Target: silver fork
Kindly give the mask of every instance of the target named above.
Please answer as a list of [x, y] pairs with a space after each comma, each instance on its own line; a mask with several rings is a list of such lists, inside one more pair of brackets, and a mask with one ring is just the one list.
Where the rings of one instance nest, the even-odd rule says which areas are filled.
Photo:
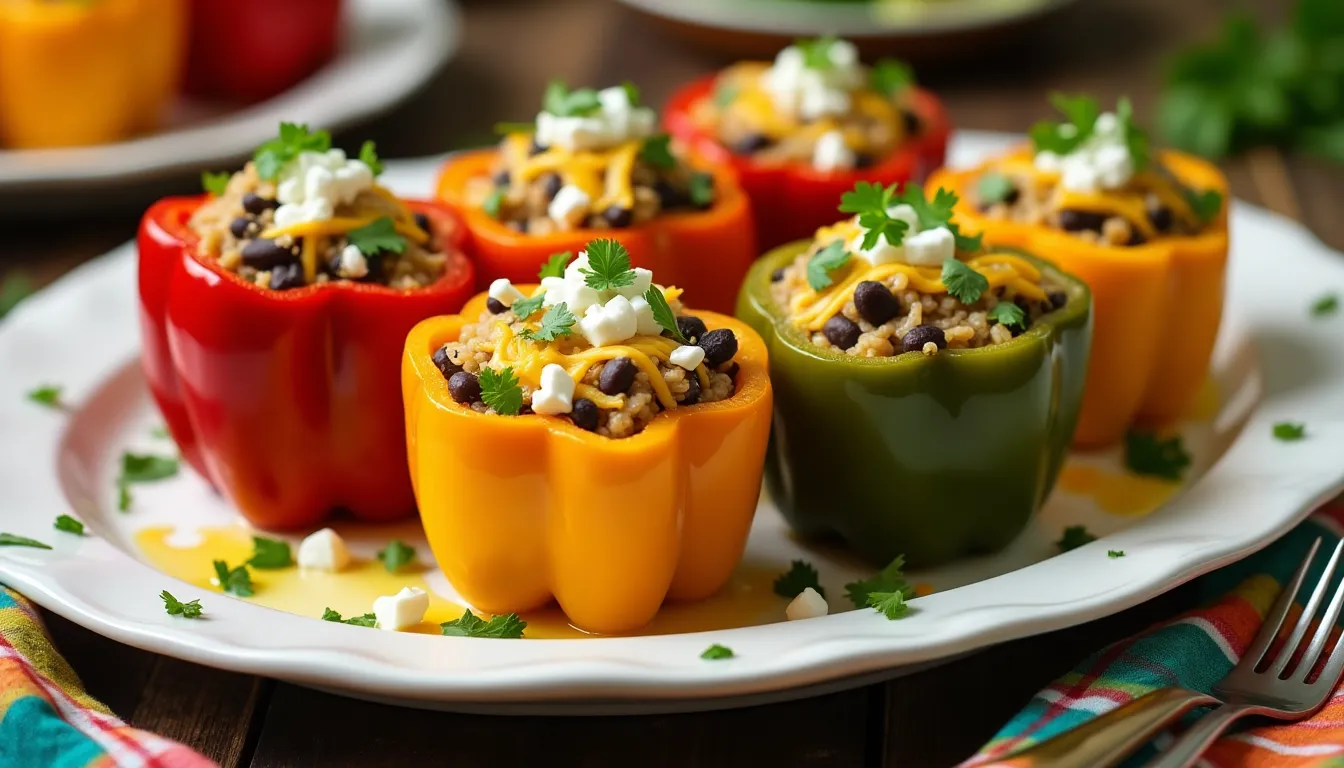
[[1277, 656], [1260, 672], [1256, 671], [1283, 625], [1320, 544], [1319, 537], [1312, 545], [1307, 555], [1268, 613], [1260, 630], [1233, 670], [1213, 689], [1213, 694], [1225, 703], [1198, 721], [1150, 764], [1148, 768], [1184, 768], [1193, 764], [1223, 731], [1239, 718], [1255, 715], [1291, 721], [1304, 719], [1322, 707], [1332, 694], [1344, 670], [1344, 641], [1331, 649], [1320, 675], [1308, 684], [1307, 677], [1319, 662], [1344, 602], [1344, 582], [1336, 589], [1314, 635], [1297, 665], [1289, 673], [1288, 666], [1320, 605], [1344, 547], [1344, 538], [1337, 545], [1298, 620]]

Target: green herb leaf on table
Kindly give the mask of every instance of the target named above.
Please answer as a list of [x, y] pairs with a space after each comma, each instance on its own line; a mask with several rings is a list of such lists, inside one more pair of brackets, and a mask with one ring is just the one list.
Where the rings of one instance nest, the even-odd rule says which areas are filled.
[[1272, 431], [1273, 437], [1281, 441], [1289, 442], [1304, 439], [1306, 435], [1305, 430], [1305, 424], [1298, 422], [1280, 422], [1273, 425]]
[[393, 539], [382, 549], [377, 552], [377, 559], [382, 562], [387, 572], [396, 573], [404, 566], [412, 562], [415, 558], [415, 549], [398, 539]]
[[838, 40], [832, 36], [825, 36], [807, 40], [799, 40], [794, 44], [802, 51], [805, 68], [823, 71], [831, 69], [833, 65], [830, 55], [831, 48]]
[[627, 249], [618, 241], [610, 239], [596, 239], [589, 243], [586, 250], [589, 267], [580, 269], [580, 273], [584, 275], [586, 285], [597, 290], [608, 290], [633, 285], [635, 276]]
[[713, 92], [713, 103], [718, 109], [723, 109], [730, 105], [737, 97], [739, 93], [739, 89], [735, 86], [730, 84], [717, 84]]
[[548, 277], [563, 277], [568, 264], [573, 258], [573, 253], [570, 251], [564, 251], [551, 254], [548, 258], [547, 261], [540, 269], [538, 275], [539, 280]]
[[819, 582], [819, 574], [815, 567], [809, 562], [802, 560], [793, 560], [789, 569], [774, 580], [773, 589], [776, 594], [786, 598], [794, 598], [808, 588], [812, 588], [824, 598], [825, 593]]
[[870, 72], [870, 84], [873, 90], [889, 97], [897, 95], [914, 85], [915, 81], [913, 70], [910, 66], [903, 62], [889, 58], [879, 60]]
[[394, 223], [390, 217], [384, 216], [358, 228], [349, 231], [347, 237], [349, 244], [355, 245], [363, 255], [372, 256], [385, 251], [399, 254], [404, 252], [407, 246], [407, 239], [397, 232]]
[[84, 524], [80, 521], [66, 514], [62, 514], [55, 519], [53, 527], [57, 530], [77, 535], [83, 535], [85, 528]]
[[1125, 436], [1125, 465], [1136, 474], [1155, 477], [1171, 481], [1179, 481], [1191, 463], [1191, 457], [1184, 448], [1182, 438], [1178, 435], [1163, 439], [1151, 432], [1131, 430]]
[[510, 367], [506, 367], [499, 371], [489, 368], [482, 368], [477, 379], [481, 388], [482, 401], [501, 415], [517, 415], [521, 409], [523, 394], [517, 378]]
[[1054, 543], [1061, 552], [1066, 552], [1077, 548], [1096, 540], [1097, 537], [1088, 532], [1084, 525], [1066, 527], [1063, 531], [1061, 539]]
[[20, 272], [12, 275], [2, 283], [0, 283], [0, 318], [4, 317], [23, 300], [32, 294], [33, 288], [28, 278]]
[[535, 132], [535, 124], [524, 122], [517, 122], [501, 121], [494, 124], [493, 129], [494, 133], [501, 135], [509, 135], [515, 133], [523, 133], [530, 134]]
[[659, 134], [648, 137], [644, 142], [641, 151], [641, 159], [650, 166], [662, 169], [670, 169], [675, 167], [676, 160], [670, 149], [671, 137], [666, 134]]
[[331, 136], [326, 130], [310, 131], [306, 124], [280, 123], [279, 136], [261, 145], [254, 154], [254, 163], [259, 176], [265, 180], [275, 180], [280, 174], [286, 165], [304, 151], [325, 152], [331, 148]]
[[689, 177], [689, 198], [694, 205], [702, 208], [711, 205], [715, 198], [714, 185], [714, 178], [710, 173], [696, 172]]
[[712, 644], [701, 654], [701, 658], [705, 660], [722, 660], [734, 658], [736, 654], [729, 648], [719, 644]]
[[1337, 294], [1332, 292], [1321, 296], [1313, 302], [1310, 308], [1311, 315], [1318, 317], [1323, 317], [1333, 315], [1338, 312], [1340, 302]]
[[572, 335], [572, 326], [577, 322], [577, 318], [570, 312], [565, 302], [560, 302], [549, 307], [542, 317], [539, 329], [526, 329], [519, 333], [518, 337], [537, 341], [547, 342]]
[[1020, 329], [1025, 328], [1025, 312], [1013, 302], [1001, 301], [989, 310], [987, 318], [1007, 327], [1016, 327]]
[[655, 321], [673, 339], [684, 345], [689, 344], [689, 340], [685, 338], [676, 322], [676, 318], [662, 290], [656, 286], [651, 286], [644, 292], [644, 299], [650, 306]]
[[904, 564], [904, 555], [898, 555], [876, 575], [868, 579], [859, 580], [845, 585], [847, 596], [856, 608], [863, 608], [868, 606], [869, 595], [873, 593], [885, 593], [900, 592], [907, 599], [914, 596], [914, 588], [906, 580], [903, 572]]
[[510, 309], [519, 320], [526, 320], [536, 313], [543, 305], [545, 298], [545, 293], [539, 293], [533, 297], [517, 300], [510, 306]]
[[230, 569], [224, 560], [214, 560], [213, 565], [219, 586], [222, 592], [234, 594], [241, 597], [249, 597], [254, 595], [254, 588], [246, 564]]
[[1009, 177], [1001, 173], [992, 171], [982, 174], [977, 183], [977, 200], [984, 205], [991, 205], [1006, 201], [1015, 189], [1015, 185]]
[[59, 409], [63, 407], [61, 396], [63, 388], [58, 385], [42, 385], [31, 390], [27, 394], [27, 399], [33, 402], [55, 409]]
[[52, 547], [40, 541], [10, 533], [4, 532], [0, 532], [0, 546], [18, 546], [50, 550]]
[[166, 613], [173, 616], [181, 616], [187, 619], [199, 618], [202, 614], [202, 607], [198, 599], [183, 603], [165, 589], [160, 594], [160, 598], [164, 602]]
[[290, 546], [287, 542], [253, 535], [254, 552], [247, 564], [254, 568], [261, 569], [281, 569], [294, 565]]
[[543, 99], [543, 110], [558, 117], [575, 116], [589, 116], [601, 110], [601, 104], [597, 91], [590, 88], [579, 88], [571, 92], [562, 80], [552, 80], [546, 88]]
[[889, 620], [895, 620], [903, 617], [908, 613], [909, 607], [906, 603], [906, 594], [901, 590], [887, 592], [870, 592], [867, 596], [867, 605], [875, 609]]
[[375, 178], [383, 173], [384, 167], [377, 153], [375, 141], [367, 140], [362, 143], [359, 153], [358, 159], [370, 168]]
[[376, 616], [372, 613], [367, 613], [357, 616], [353, 616], [348, 619], [344, 619], [340, 613], [333, 610], [328, 607], [323, 610], [322, 620], [356, 626], [371, 628], [376, 627]]
[[941, 279], [950, 294], [965, 304], [972, 304], [979, 300], [982, 295], [989, 287], [988, 279], [982, 274], [976, 271], [966, 264], [954, 258], [949, 258], [944, 261], [942, 268]]
[[180, 463], [177, 458], [148, 454], [137, 454], [129, 452], [123, 452], [121, 459], [121, 466], [120, 481], [126, 483], [138, 483], [153, 482], [175, 476], [179, 470]]
[[124, 512], [129, 511], [132, 501], [132, 497], [130, 492], [128, 483], [123, 480], [119, 480], [117, 484], [118, 496], [117, 507], [119, 511]]
[[1126, 553], [1122, 550], [1108, 550], [1107, 554], [1108, 558], [1114, 559], [1124, 557]]
[[473, 614], [470, 609], [466, 609], [460, 618], [440, 624], [441, 634], [447, 636], [504, 639], [517, 639], [523, 637], [527, 623], [514, 613], [492, 616], [488, 622]]
[[1223, 195], [1216, 190], [1205, 190], [1201, 192], [1187, 189], [1185, 193], [1185, 197], [1193, 212], [1201, 223], [1207, 223], [1216, 218], [1223, 206]]
[[821, 291], [833, 284], [831, 274], [846, 265], [851, 258], [842, 241], [837, 240], [830, 243], [816, 252], [809, 259], [806, 266], [806, 278], [809, 285], [814, 291]]
[[211, 195], [215, 197], [219, 197], [225, 194], [228, 185], [231, 178], [231, 174], [227, 172], [219, 172], [203, 171], [201, 174], [201, 180], [202, 188]]

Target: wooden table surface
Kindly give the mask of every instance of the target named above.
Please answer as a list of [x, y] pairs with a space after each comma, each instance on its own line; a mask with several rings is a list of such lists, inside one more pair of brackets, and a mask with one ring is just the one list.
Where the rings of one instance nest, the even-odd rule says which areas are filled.
[[[1177, 588], [1158, 599], [1097, 622], [1001, 646], [894, 681], [816, 698], [746, 709], [681, 715], [589, 718], [492, 717], [420, 711], [357, 701], [256, 677], [209, 669], [117, 644], [48, 614], [55, 641], [94, 694], [134, 724], [184, 742], [226, 766], [407, 765], [503, 766], [516, 764], [705, 766], [734, 765], [939, 766], [963, 760], [1038, 689], [1093, 650], [1190, 605], [1190, 589]], [[574, 84], [604, 85], [630, 78], [640, 84], [648, 101], [659, 104], [677, 83], [720, 66], [728, 60], [677, 41], [631, 11], [602, 0], [575, 2], [484, 0], [464, 6], [465, 36], [461, 52], [432, 83], [390, 115], [336, 137], [346, 147], [372, 136], [386, 156], [414, 156], [484, 142], [494, 120], [531, 118], [546, 80], [557, 75]], [[1208, 0], [1083, 0], [1073, 8], [1031, 28], [1003, 47], [979, 52], [949, 68], [922, 71], [921, 79], [945, 97], [957, 126], [1018, 131], [1046, 113], [1046, 90], [1090, 91], [1106, 101], [1129, 92], [1142, 119], [1153, 115], [1164, 60], [1184, 42], [1209, 36], [1232, 3]], [[132, 236], [139, 208], [164, 189], [192, 190], [195, 178], [181, 178], [151, 190], [126, 190], [113, 211], [82, 218], [77, 226], [1, 218], [6, 233], [0, 249], [0, 279], [21, 272], [40, 285]], [[1344, 169], [1267, 150], [1225, 163], [1238, 196], [1302, 220], [1329, 244], [1344, 250], [1344, 218], [1336, 212], [1344, 193]], [[1271, 19], [1282, 17], [1287, 2], [1261, 2], [1258, 9]]]

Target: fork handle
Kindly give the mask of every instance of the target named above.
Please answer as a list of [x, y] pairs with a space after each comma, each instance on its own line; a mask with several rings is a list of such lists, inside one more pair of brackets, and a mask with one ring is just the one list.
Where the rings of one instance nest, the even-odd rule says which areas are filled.
[[1186, 768], [1194, 764], [1198, 759], [1229, 726], [1239, 719], [1250, 715], [1265, 714], [1265, 708], [1246, 704], [1224, 704], [1198, 720], [1169, 747], [1148, 764], [1148, 768]]

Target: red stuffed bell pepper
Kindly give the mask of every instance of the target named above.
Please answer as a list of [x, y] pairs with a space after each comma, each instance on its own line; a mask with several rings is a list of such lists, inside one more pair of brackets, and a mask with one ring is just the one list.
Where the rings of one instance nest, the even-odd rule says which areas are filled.
[[333, 58], [339, 43], [343, 0], [191, 0], [190, 9], [189, 50], [185, 90], [193, 95], [252, 103], [272, 97], [298, 84]]
[[767, 249], [798, 239], [810, 238], [817, 228], [833, 223], [835, 202], [860, 179], [886, 184], [920, 181], [943, 164], [951, 125], [942, 104], [933, 94], [916, 86], [909, 68], [898, 62], [884, 59], [869, 69], [858, 62], [855, 48], [847, 41], [824, 38], [788, 46], [772, 64], [742, 61], [717, 74], [689, 83], [673, 95], [664, 114], [669, 132], [701, 159], [731, 166], [751, 200], [760, 246]]
[[290, 529], [313, 525], [337, 507], [363, 520], [390, 520], [414, 513], [402, 424], [399, 359], [406, 334], [420, 319], [457, 311], [474, 290], [474, 267], [459, 252], [463, 228], [451, 213], [430, 203], [403, 203], [373, 180], [378, 164], [370, 144], [357, 162], [330, 148], [328, 135], [288, 124], [241, 173], [209, 180], [212, 196], [164, 199], [149, 208], [138, 235], [143, 367], [151, 390], [185, 459], [259, 528]]

